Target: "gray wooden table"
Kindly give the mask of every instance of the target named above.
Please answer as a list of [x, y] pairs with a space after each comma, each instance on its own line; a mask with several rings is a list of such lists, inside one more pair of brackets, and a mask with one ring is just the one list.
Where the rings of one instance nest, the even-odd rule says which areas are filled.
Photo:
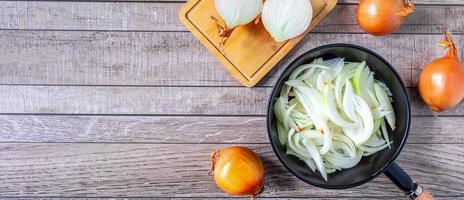
[[221, 192], [207, 174], [209, 163], [209, 154], [212, 149], [237, 144], [245, 145], [253, 149], [263, 158], [266, 169], [265, 189], [261, 196], [265, 198], [356, 199], [403, 199], [402, 193], [382, 175], [366, 185], [346, 190], [326, 190], [309, 186], [288, 173], [276, 159], [268, 142], [264, 118], [267, 100], [276, 78], [290, 61], [307, 50], [324, 44], [342, 42], [361, 45], [380, 53], [396, 67], [407, 85], [412, 104], [413, 117], [410, 138], [398, 161], [413, 178], [424, 185], [439, 199], [464, 199], [464, 104], [435, 117], [424, 105], [417, 93], [416, 86], [418, 74], [423, 65], [444, 53], [443, 49], [434, 44], [441, 39], [441, 30], [446, 26], [454, 33], [459, 49], [460, 57], [464, 59], [464, 0], [416, 0], [417, 10], [394, 35], [378, 38], [365, 34], [358, 28], [354, 13], [357, 0], [340, 0], [334, 11], [255, 88], [243, 88], [178, 21], [177, 13], [183, 2], [178, 0], [124, 2], [84, 0], [80, 2], [52, 1], [0, 1], [0, 198], [80, 197], [103, 198], [123, 197], [184, 198], [220, 198], [229, 196]]

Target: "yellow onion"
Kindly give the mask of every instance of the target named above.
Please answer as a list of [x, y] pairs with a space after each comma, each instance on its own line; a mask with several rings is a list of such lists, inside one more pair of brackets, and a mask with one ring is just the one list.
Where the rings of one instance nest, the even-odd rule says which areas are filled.
[[387, 35], [395, 31], [400, 27], [404, 20], [407, 16], [414, 12], [415, 8], [411, 0], [360, 0], [360, 2], [357, 11], [357, 20], [359, 25], [362, 29], [368, 33], [376, 36], [380, 36]]
[[263, 184], [264, 168], [261, 160], [253, 151], [245, 147], [239, 146], [233, 146], [211, 152], [211, 165], [210, 174], [214, 175], [214, 179], [218, 187], [222, 189], [225, 192], [234, 195], [249, 195], [254, 198], [262, 190]]
[[450, 33], [445, 33], [445, 40], [438, 43], [440, 45], [448, 48], [447, 54], [443, 57], [434, 60], [425, 66], [420, 75], [419, 80], [419, 92], [422, 98], [431, 110], [438, 112], [455, 107], [464, 99], [464, 64], [458, 60], [456, 45], [453, 41]]

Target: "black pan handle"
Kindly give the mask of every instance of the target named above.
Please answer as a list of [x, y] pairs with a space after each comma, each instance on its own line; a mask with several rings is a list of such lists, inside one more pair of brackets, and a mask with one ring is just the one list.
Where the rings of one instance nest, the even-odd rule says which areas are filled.
[[434, 198], [430, 193], [425, 190], [418, 184], [414, 182], [411, 178], [400, 166], [395, 163], [392, 163], [384, 172], [387, 177], [397, 186], [402, 190], [405, 192], [406, 196], [410, 198], [410, 199], [421, 200], [434, 200]]

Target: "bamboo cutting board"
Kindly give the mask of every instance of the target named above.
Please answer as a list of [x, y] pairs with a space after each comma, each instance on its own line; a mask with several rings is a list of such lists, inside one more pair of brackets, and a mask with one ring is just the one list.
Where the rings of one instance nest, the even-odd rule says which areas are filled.
[[313, 19], [307, 31], [303, 34], [297, 37], [287, 41], [279, 43], [275, 42], [271, 36], [267, 32], [261, 22], [256, 24], [252, 22], [247, 25], [236, 28], [223, 46], [220, 45], [221, 38], [219, 35], [216, 23], [211, 17], [218, 19], [220, 18], [215, 9], [214, 0], [189, 0], [180, 10], [179, 15], [182, 22], [215, 57], [229, 70], [231, 74], [237, 78], [242, 85], [249, 87], [256, 85], [297, 43], [331, 11], [336, 4], [337, 0], [310, 0], [313, 8]]

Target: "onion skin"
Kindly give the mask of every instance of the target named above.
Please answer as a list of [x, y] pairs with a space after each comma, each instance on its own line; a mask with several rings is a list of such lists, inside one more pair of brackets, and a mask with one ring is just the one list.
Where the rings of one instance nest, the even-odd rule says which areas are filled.
[[357, 20], [359, 25], [363, 30], [372, 35], [377, 36], [382, 36], [387, 35], [396, 31], [400, 27], [404, 20], [407, 16], [414, 12], [415, 8], [411, 0], [361, 0], [357, 9]]
[[261, 192], [264, 180], [264, 167], [260, 158], [251, 150], [245, 147], [239, 146], [232, 146], [212, 152], [211, 158], [212, 164], [210, 173], [214, 175], [214, 179], [218, 187], [222, 189], [225, 192], [234, 195], [249, 195], [254, 197]]
[[464, 99], [464, 65], [459, 60], [457, 56], [457, 50], [449, 33], [445, 33], [445, 40], [439, 43], [439, 45], [449, 48], [448, 52], [444, 57], [434, 60], [425, 66], [420, 75], [419, 80], [419, 93], [424, 101], [432, 111], [439, 112], [455, 107]]

